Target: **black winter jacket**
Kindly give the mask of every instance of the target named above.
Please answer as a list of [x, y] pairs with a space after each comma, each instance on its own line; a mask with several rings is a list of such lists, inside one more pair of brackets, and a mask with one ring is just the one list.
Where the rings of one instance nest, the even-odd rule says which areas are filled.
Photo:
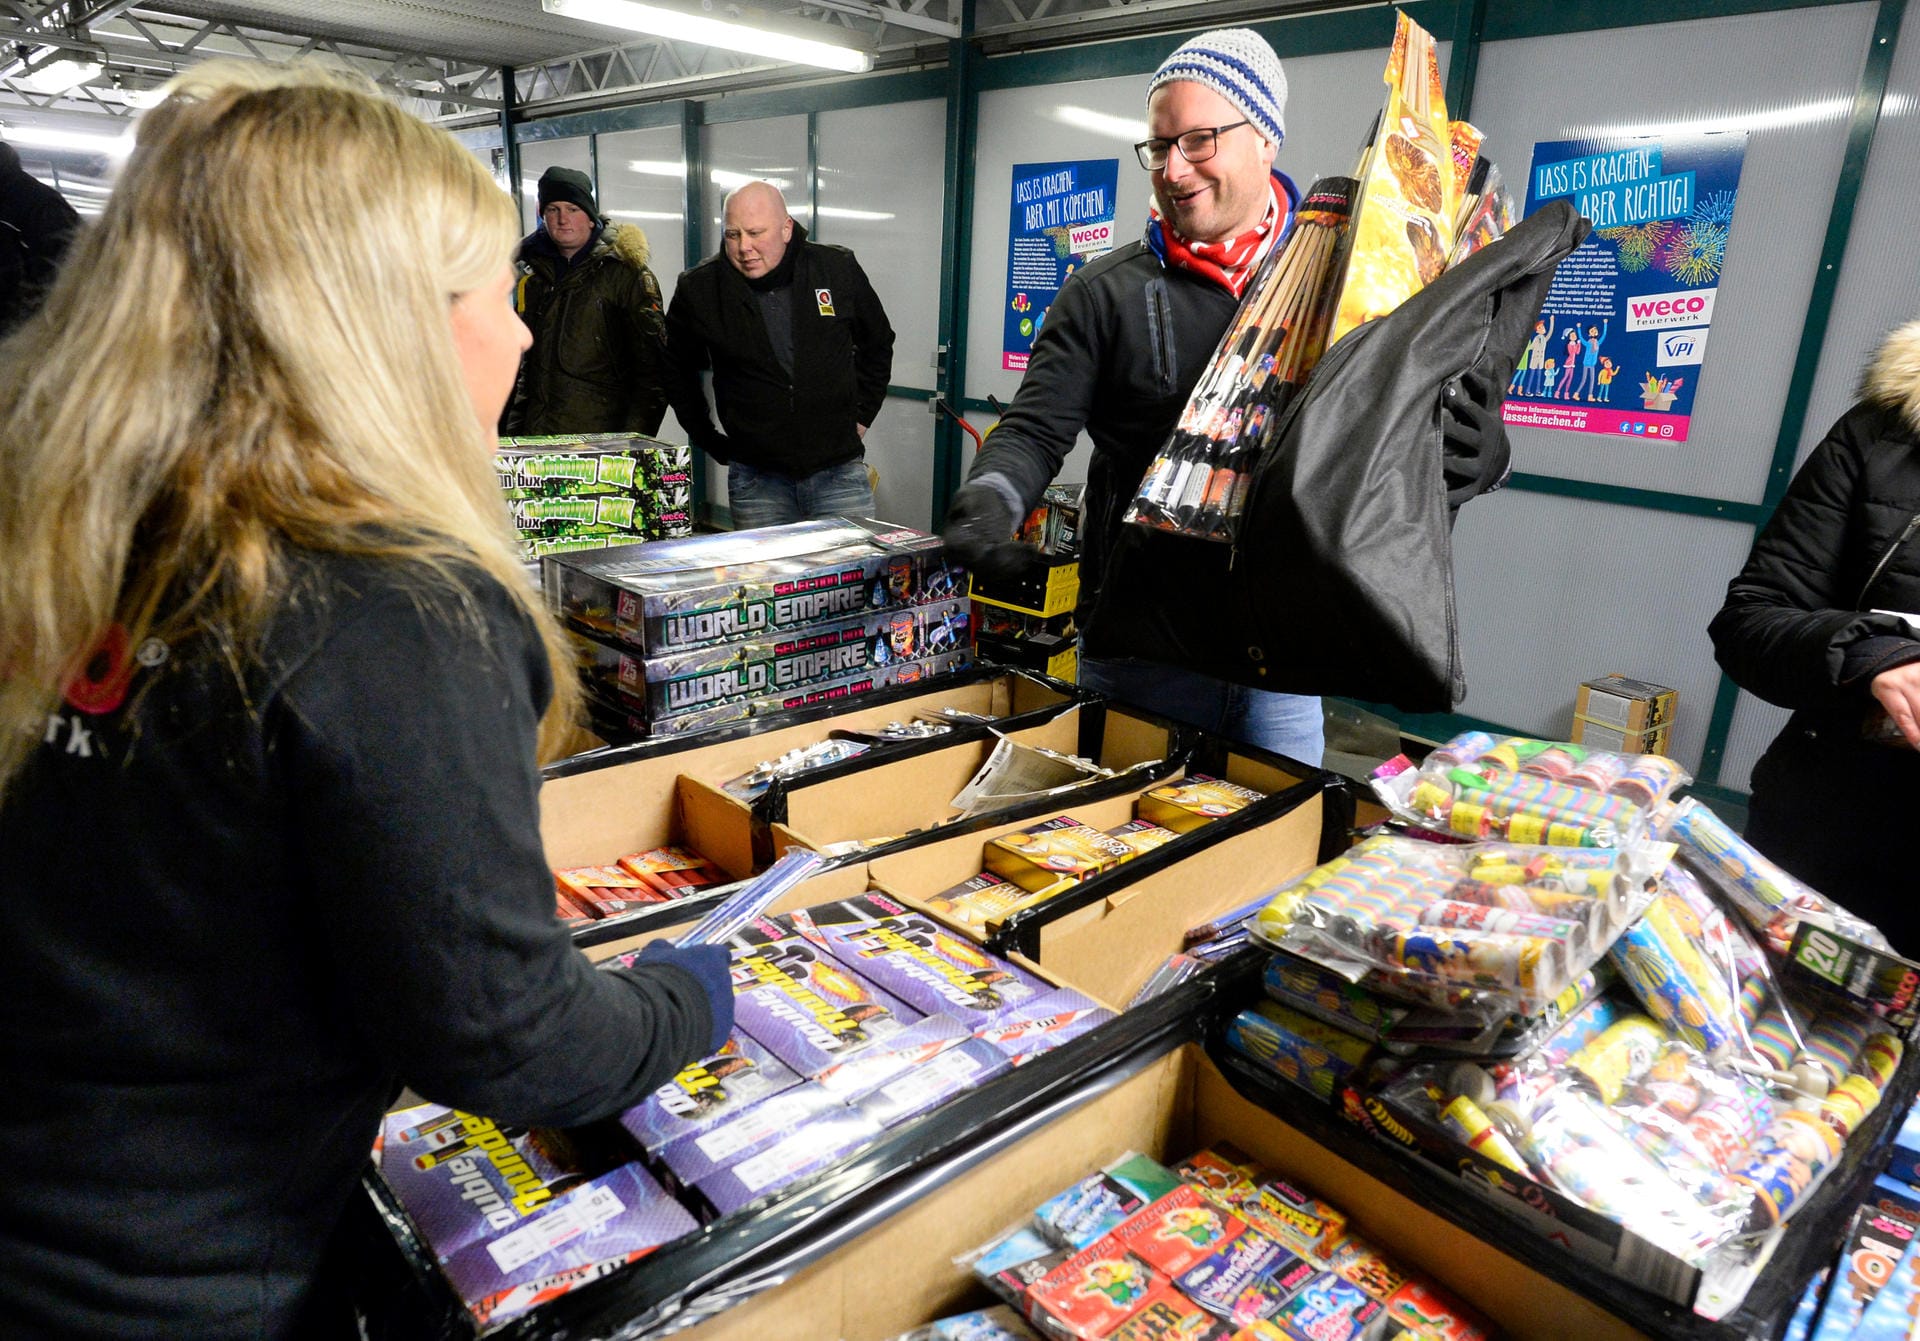
[[645, 232], [632, 224], [610, 223], [590, 245], [587, 254], [568, 264], [543, 228], [524, 238], [518, 254], [519, 272], [514, 305], [535, 339], [524, 359], [502, 430], [517, 435], [617, 432], [657, 433], [666, 411], [668, 374], [662, 297], [657, 280], [646, 264], [650, 254]]
[[1795, 714], [1755, 768], [1749, 838], [1783, 866], [1880, 925], [1906, 954], [1920, 953], [1920, 903], [1907, 882], [1895, 893], [1896, 843], [1902, 843], [1920, 804], [1920, 753], [1862, 741], [1862, 724], [1877, 708], [1867, 686], [1877, 673], [1920, 658], [1920, 642], [1905, 621], [1877, 609], [1920, 615], [1920, 322], [1892, 334], [1869, 371], [1862, 400], [1838, 421], [1806, 461], [1763, 531], [1710, 628], [1718, 660], [1736, 684]]
[[[884, 402], [891, 372], [894, 335], [879, 299], [851, 250], [807, 241], [805, 228], [796, 223], [788, 247], [794, 253], [792, 274], [793, 370], [790, 376], [774, 352], [755, 292], [722, 253], [681, 274], [666, 320], [674, 367], [673, 409], [690, 442], [718, 459], [798, 478], [863, 456], [857, 425], [870, 425]], [[720, 428], [714, 426], [700, 377], [710, 367]]]
[[12, 952], [0, 1004], [0, 1147], [22, 1153], [0, 1184], [0, 1293], [8, 1336], [268, 1338], [287, 1336], [377, 1133], [379, 1115], [404, 1082], [429, 1099], [521, 1123], [575, 1124], [622, 1110], [711, 1047], [716, 1023], [701, 979], [676, 964], [594, 972], [558, 926], [537, 820], [536, 723], [550, 690], [547, 661], [533, 628], [496, 582], [476, 574], [463, 592], [432, 588], [393, 562], [314, 556], [299, 568], [245, 696], [219, 658], [191, 644], [120, 653], [72, 687], [0, 810], [0, 937]]
[[0, 337], [11, 331], [36, 309], [79, 225], [79, 216], [59, 193], [23, 170], [15, 148], [0, 142]]
[[[1238, 306], [1238, 298], [1219, 285], [1166, 263], [1141, 240], [1091, 262], [1068, 279], [1048, 310], [1019, 389], [974, 462], [968, 479], [997, 475], [1008, 481], [1021, 500], [1019, 516], [1035, 505], [1084, 430], [1094, 442], [1082, 512], [1079, 617], [1091, 612], [1121, 519], [1151, 460], [1172, 430]], [[1291, 202], [1299, 198], [1290, 181], [1277, 172]]]

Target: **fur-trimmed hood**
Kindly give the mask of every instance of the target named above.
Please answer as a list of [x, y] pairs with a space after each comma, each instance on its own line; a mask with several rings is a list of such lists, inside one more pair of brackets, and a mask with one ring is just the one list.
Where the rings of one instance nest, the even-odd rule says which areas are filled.
[[1899, 409], [1905, 421], [1916, 433], [1920, 433], [1920, 320], [1896, 328], [1882, 343], [1864, 379], [1863, 395], [1874, 401]]
[[608, 221], [605, 225], [602, 234], [602, 241], [608, 245], [620, 259], [637, 269], [648, 264], [650, 257], [650, 245], [644, 231], [636, 224]]

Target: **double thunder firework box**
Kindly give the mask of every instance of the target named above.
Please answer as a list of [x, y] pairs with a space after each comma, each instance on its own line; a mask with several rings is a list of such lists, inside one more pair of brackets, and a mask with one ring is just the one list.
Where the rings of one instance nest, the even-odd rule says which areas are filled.
[[978, 1037], [1003, 1051], [1016, 1067], [1077, 1037], [1114, 1017], [1114, 1013], [1073, 989], [1059, 987], [995, 1017], [977, 1031]]
[[948, 565], [939, 537], [880, 521], [837, 518], [551, 558], [543, 570], [549, 603], [575, 628], [620, 642], [648, 656], [847, 619], [870, 610], [894, 608], [964, 597], [968, 584], [963, 570]]
[[698, 1134], [740, 1114], [761, 1101], [798, 1085], [801, 1077], [749, 1037], [736, 1030], [719, 1052], [682, 1069], [672, 1080], [619, 1118], [622, 1124], [648, 1151], [659, 1151], [681, 1139]]
[[731, 972], [735, 998], [735, 1025], [800, 1075], [811, 1078], [841, 1063], [866, 1047], [898, 1033], [920, 1018], [919, 1013], [842, 965], [819, 946], [777, 924], [762, 921], [734, 941]]
[[696, 1220], [638, 1164], [625, 1164], [592, 1178], [569, 1166], [564, 1154], [526, 1133], [436, 1105], [422, 1105], [387, 1116], [379, 1159], [382, 1176], [409, 1213], [457, 1293], [480, 1323], [500, 1321], [698, 1228]]
[[968, 602], [957, 598], [913, 607], [868, 610], [848, 619], [752, 636], [654, 656], [642, 656], [624, 644], [587, 637], [578, 640], [586, 656], [585, 670], [594, 689], [658, 721], [740, 699], [763, 699], [806, 687], [965, 649], [971, 644]]
[[909, 913], [858, 923], [818, 925], [803, 913], [794, 914], [796, 929], [860, 975], [925, 1014], [947, 1012], [973, 1028], [983, 1025], [1005, 1012], [1024, 1005], [1048, 993], [1048, 985], [921, 915]]

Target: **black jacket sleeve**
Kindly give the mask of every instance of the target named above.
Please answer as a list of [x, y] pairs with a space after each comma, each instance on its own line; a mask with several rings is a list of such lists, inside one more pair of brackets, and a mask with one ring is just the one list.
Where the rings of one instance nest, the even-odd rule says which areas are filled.
[[1021, 500], [1020, 516], [1033, 507], [1060, 469], [1092, 415], [1096, 384], [1108, 353], [1111, 314], [1096, 287], [1077, 275], [1070, 277], [1051, 305], [1014, 398], [977, 455], [968, 479], [995, 474], [1008, 481]]
[[1850, 685], [1849, 651], [1869, 638], [1907, 634], [1901, 619], [1854, 610], [1858, 591], [1842, 590], [1841, 558], [1856, 509], [1862, 456], [1868, 444], [1861, 415], [1851, 414], [1841, 419], [1799, 470], [1778, 508], [1757, 538], [1744, 569], [1729, 585], [1726, 600], [1709, 629], [1719, 664], [1737, 684], [1773, 704], [1795, 710], [1831, 708], [1857, 693]]
[[632, 374], [627, 427], [650, 436], [657, 434], [666, 411], [671, 370], [660, 287], [651, 269], [641, 265], [632, 271], [624, 296], [624, 314], [627, 321]]
[[372, 1049], [407, 1083], [428, 1099], [513, 1122], [570, 1125], [604, 1117], [632, 1104], [708, 1050], [714, 1022], [701, 980], [680, 966], [648, 964], [617, 972], [594, 971], [555, 919], [553, 886], [537, 825], [536, 721], [551, 688], [544, 655], [530, 624], [497, 583], [475, 576], [470, 604], [390, 590], [368, 594], [283, 687], [276, 741], [292, 798], [286, 821], [292, 849], [313, 877], [312, 928], [335, 965], [341, 1002]]
[[701, 329], [700, 299], [694, 291], [700, 287], [698, 270], [685, 272], [667, 309], [665, 326], [670, 368], [669, 400], [678, 421], [692, 446], [710, 452], [722, 440], [700, 375], [711, 367], [711, 352]]
[[854, 325], [856, 388], [856, 423], [870, 426], [884, 404], [890, 379], [895, 335], [879, 298], [861, 267], [849, 258], [855, 284]]

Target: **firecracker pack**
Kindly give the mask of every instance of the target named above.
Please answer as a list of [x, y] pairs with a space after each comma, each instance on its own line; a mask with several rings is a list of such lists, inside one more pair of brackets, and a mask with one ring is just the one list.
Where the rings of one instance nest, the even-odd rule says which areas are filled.
[[667, 901], [669, 895], [637, 874], [617, 864], [556, 869], [554, 873], [559, 906], [564, 910], [570, 904], [592, 919], [611, 917], [650, 904]]
[[849, 1058], [863, 1048], [898, 1033], [920, 1018], [919, 1013], [854, 973], [814, 943], [798, 935], [766, 940], [750, 935], [736, 941], [731, 967], [736, 1025], [799, 1074], [811, 1078]]
[[829, 519], [555, 558], [542, 569], [549, 603], [573, 627], [624, 643], [646, 656], [797, 629], [879, 610], [947, 600], [966, 593], [965, 573], [948, 565], [938, 536], [869, 519]]
[[1017, 1067], [1036, 1057], [1086, 1033], [1115, 1016], [1113, 1012], [1075, 990], [1063, 986], [1005, 1012], [977, 1029], [978, 1036], [1003, 1051]]
[[966, 939], [915, 913], [906, 913], [860, 924], [818, 925], [803, 914], [794, 914], [797, 929], [861, 976], [925, 1014], [947, 1012], [973, 1028], [1032, 1001], [1053, 990], [1047, 984]]
[[695, 1188], [722, 1215], [730, 1213], [840, 1159], [876, 1138], [882, 1129], [872, 1119], [854, 1109], [838, 1107], [804, 1125], [773, 1146], [741, 1160], [695, 1184]]
[[1203, 774], [1193, 774], [1181, 781], [1154, 788], [1140, 797], [1135, 806], [1136, 817], [1181, 834], [1194, 831], [1213, 821], [1233, 814], [1252, 802], [1263, 799], [1263, 793]]
[[663, 485], [691, 486], [692, 448], [634, 434], [606, 433], [598, 434], [500, 438], [495, 463], [500, 486], [510, 500], [534, 497], [589, 496]]
[[990, 872], [983, 872], [924, 900], [927, 906], [951, 922], [983, 935], [995, 924], [1015, 912], [1034, 906], [1074, 887], [1078, 880], [1065, 876], [1041, 890], [1032, 891]]
[[585, 656], [584, 671], [600, 692], [658, 720], [743, 698], [761, 698], [967, 648], [971, 642], [967, 601], [957, 598], [916, 607], [869, 610], [849, 619], [757, 635], [654, 656], [642, 656], [624, 644], [581, 635], [576, 639]]
[[618, 859], [619, 866], [669, 898], [684, 898], [722, 884], [730, 883], [726, 873], [699, 853], [680, 845], [667, 845], [626, 855]]
[[1054, 1245], [1077, 1251], [1105, 1235], [1159, 1197], [1176, 1190], [1181, 1181], [1174, 1171], [1136, 1152], [1124, 1156], [1040, 1205], [1034, 1213], [1034, 1226]]
[[893, 1341], [1037, 1341], [1036, 1335], [1013, 1309], [1004, 1304], [985, 1309], [940, 1319], [899, 1336]]
[[656, 1152], [683, 1138], [699, 1134], [800, 1083], [800, 1077], [751, 1038], [736, 1030], [719, 1052], [686, 1067], [641, 1103], [621, 1114], [620, 1122], [646, 1150]]
[[422, 1105], [387, 1115], [380, 1154], [381, 1174], [406, 1209], [458, 1295], [481, 1322], [501, 1320], [591, 1276], [590, 1267], [625, 1264], [697, 1228], [696, 1220], [636, 1163], [589, 1178], [526, 1132], [502, 1128], [491, 1120], [434, 1105]]
[[1240, 1328], [1279, 1315], [1289, 1302], [1321, 1274], [1282, 1244], [1250, 1227], [1175, 1279], [1181, 1292], [1213, 1314]]
[[1134, 1314], [1174, 1294], [1165, 1275], [1128, 1252], [1126, 1244], [1109, 1234], [1067, 1258], [1030, 1285], [1024, 1298], [1027, 1316], [1044, 1334], [1068, 1341], [1106, 1337]]
[[982, 859], [986, 869], [1034, 893], [1067, 879], [1079, 880], [1111, 868], [1135, 855], [1134, 849], [1124, 842], [1069, 816], [1059, 815], [1022, 830], [996, 837], [986, 845]]

